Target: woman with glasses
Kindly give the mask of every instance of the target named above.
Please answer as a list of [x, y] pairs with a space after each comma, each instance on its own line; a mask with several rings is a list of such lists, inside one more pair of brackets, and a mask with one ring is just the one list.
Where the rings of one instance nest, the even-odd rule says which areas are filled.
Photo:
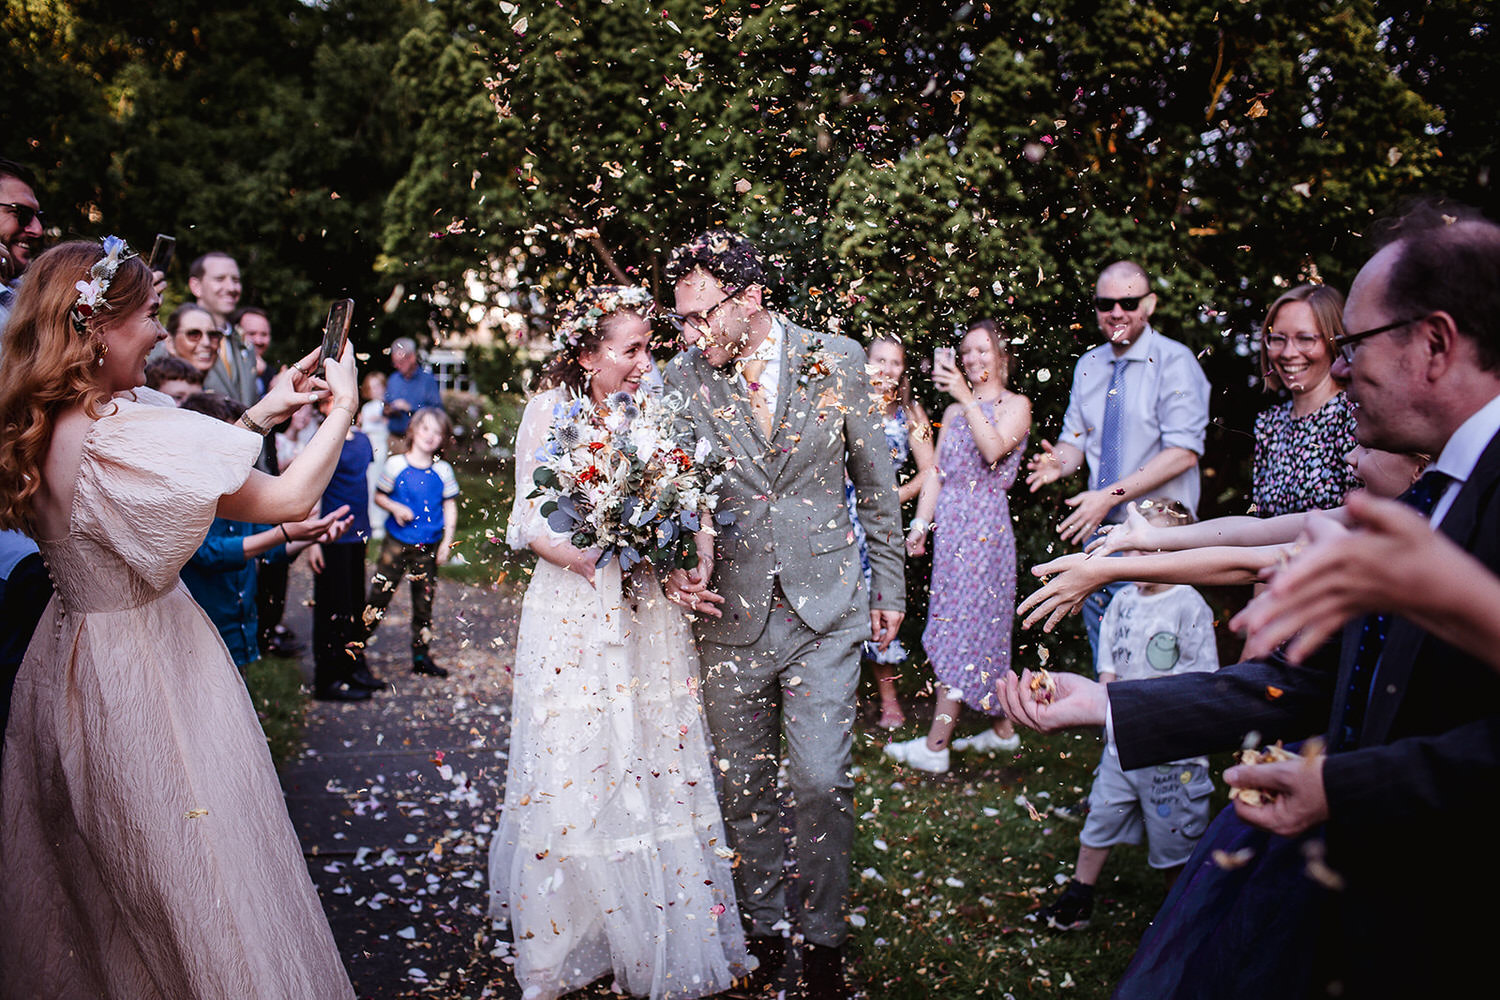
[[1287, 392], [1289, 399], [1260, 413], [1256, 418], [1252, 497], [1256, 515], [1266, 517], [1339, 506], [1348, 491], [1362, 485], [1344, 458], [1355, 447], [1353, 407], [1331, 370], [1337, 355], [1334, 340], [1345, 332], [1342, 323], [1343, 295], [1336, 289], [1323, 285], [1304, 284], [1281, 295], [1268, 310], [1261, 339], [1260, 362], [1266, 390]]
[[195, 303], [184, 303], [171, 313], [166, 324], [168, 336], [164, 343], [165, 353], [182, 359], [204, 374], [212, 370], [219, 357], [219, 351], [223, 338], [223, 332], [216, 327], [212, 315], [205, 309]]

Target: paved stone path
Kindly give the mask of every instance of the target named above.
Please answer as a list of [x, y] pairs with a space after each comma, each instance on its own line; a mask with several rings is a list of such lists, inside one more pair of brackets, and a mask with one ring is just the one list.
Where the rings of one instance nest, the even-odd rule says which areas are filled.
[[[485, 917], [488, 836], [498, 808], [506, 761], [511, 663], [520, 599], [509, 590], [490, 590], [443, 580], [438, 589], [433, 657], [453, 673], [446, 681], [414, 676], [409, 669], [409, 594], [404, 586], [369, 649], [371, 668], [394, 686], [364, 704], [311, 703], [302, 755], [283, 766], [282, 780], [292, 818], [358, 996], [375, 1000], [415, 997], [519, 997], [506, 960], [509, 946], [496, 940]], [[293, 569], [286, 622], [305, 641], [311, 638], [311, 574], [300, 562]], [[304, 675], [311, 680], [311, 654], [304, 654]]]

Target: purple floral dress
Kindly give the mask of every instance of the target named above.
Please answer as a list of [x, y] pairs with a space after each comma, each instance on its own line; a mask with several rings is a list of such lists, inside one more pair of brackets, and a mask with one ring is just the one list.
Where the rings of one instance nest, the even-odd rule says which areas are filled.
[[[922, 641], [937, 678], [971, 707], [995, 717], [1004, 714], [994, 690], [997, 679], [1010, 670], [1012, 625], [1017, 582], [1017, 554], [1006, 491], [1015, 483], [1027, 442], [1025, 438], [993, 467], [987, 465], [975, 445], [966, 414], [949, 423], [935, 461], [942, 482], [934, 517], [934, 550], [928, 618]], [[993, 419], [994, 403], [980, 404], [986, 418]]]

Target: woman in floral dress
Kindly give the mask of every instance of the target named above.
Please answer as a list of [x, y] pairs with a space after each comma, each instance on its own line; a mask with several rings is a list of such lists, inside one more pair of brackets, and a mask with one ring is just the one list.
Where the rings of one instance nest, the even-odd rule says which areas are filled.
[[1353, 406], [1331, 372], [1335, 356], [1334, 339], [1345, 331], [1342, 322], [1343, 297], [1335, 288], [1311, 284], [1298, 286], [1279, 297], [1270, 308], [1263, 329], [1260, 358], [1266, 389], [1273, 391], [1285, 390], [1291, 398], [1258, 414], [1256, 421], [1252, 496], [1256, 515], [1263, 517], [1338, 507], [1348, 491], [1362, 485], [1344, 458], [1355, 447]]
[[1016, 750], [1020, 743], [995, 694], [995, 682], [1010, 669], [1011, 633], [1016, 587], [1016, 547], [1006, 493], [1015, 481], [1032, 421], [1030, 399], [1007, 389], [1010, 355], [993, 320], [981, 320], [970, 327], [961, 344], [962, 373], [947, 359], [939, 358], [933, 382], [956, 400], [945, 411], [937, 446], [937, 469], [923, 487], [915, 519], [907, 535], [907, 553], [917, 556], [925, 551], [927, 530], [934, 529], [936, 538], [928, 618], [922, 641], [939, 683], [933, 721], [926, 736], [887, 745], [885, 755], [913, 767], [938, 774], [948, 770], [950, 742], [963, 703], [994, 718], [993, 726], [972, 737], [952, 742], [952, 749], [987, 752]]

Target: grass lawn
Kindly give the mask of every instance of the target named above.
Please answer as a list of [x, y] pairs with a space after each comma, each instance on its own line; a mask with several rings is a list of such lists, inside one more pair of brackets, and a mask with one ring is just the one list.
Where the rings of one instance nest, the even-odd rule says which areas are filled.
[[303, 688], [299, 663], [292, 659], [265, 657], [251, 664], [247, 670], [247, 685], [267, 739], [273, 759], [278, 766], [295, 755], [301, 748], [301, 735], [309, 695]]
[[[1084, 804], [1104, 742], [1095, 732], [1042, 735], [1022, 730], [1023, 750], [1010, 756], [955, 755], [948, 775], [935, 776], [901, 767], [880, 755], [888, 735], [869, 727], [856, 732], [856, 810], [858, 819], [851, 904], [856, 928], [851, 942], [859, 975], [875, 998], [1072, 996], [1082, 999], [1108, 997], [1166, 892], [1163, 877], [1147, 865], [1144, 845], [1114, 850], [1098, 887], [1091, 927], [1080, 932], [1054, 933], [1024, 917], [1050, 898], [1075, 862]], [[911, 723], [893, 737], [904, 740], [925, 731], [931, 704], [905, 699]], [[1215, 814], [1227, 799], [1218, 776], [1230, 761], [1227, 755], [1211, 760], [1218, 788], [1212, 801]], [[958, 727], [962, 735], [986, 725], [983, 717], [967, 714]]]

